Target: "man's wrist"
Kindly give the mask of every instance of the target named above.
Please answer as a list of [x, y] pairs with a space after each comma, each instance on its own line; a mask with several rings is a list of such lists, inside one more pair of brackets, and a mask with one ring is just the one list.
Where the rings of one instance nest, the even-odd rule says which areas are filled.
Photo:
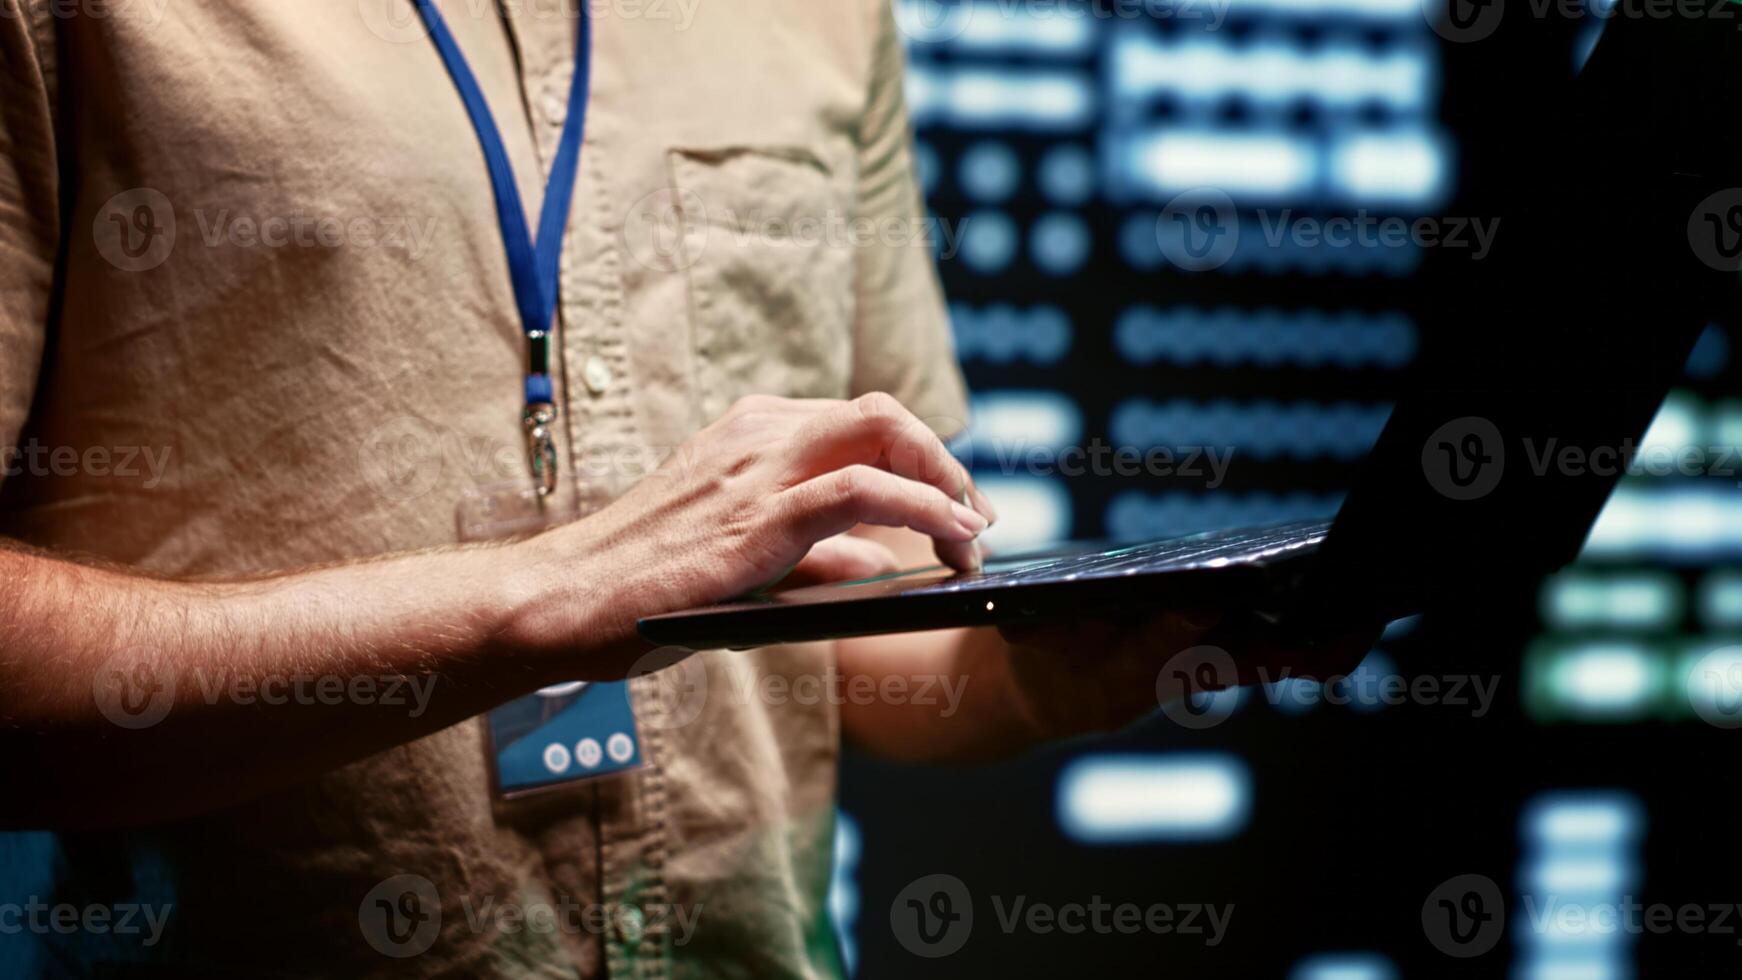
[[554, 682], [579, 679], [602, 679], [614, 672], [616, 663], [628, 655], [639, 655], [640, 645], [628, 603], [618, 593], [624, 577], [611, 571], [611, 557], [582, 539], [581, 528], [571, 525], [504, 546], [481, 549], [496, 585], [489, 591], [494, 632], [507, 653]]

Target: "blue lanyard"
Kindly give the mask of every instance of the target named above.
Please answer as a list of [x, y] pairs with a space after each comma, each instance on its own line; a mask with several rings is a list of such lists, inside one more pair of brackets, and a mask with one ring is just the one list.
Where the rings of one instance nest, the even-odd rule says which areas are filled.
[[549, 495], [556, 483], [556, 453], [550, 427], [556, 416], [550, 373], [550, 335], [555, 319], [563, 241], [578, 171], [590, 85], [591, 30], [585, 0], [579, 4], [575, 64], [567, 114], [544, 199], [536, 240], [529, 233], [526, 214], [504, 142], [479, 84], [433, 0], [413, 0], [469, 114], [487, 163], [518, 310], [529, 346], [523, 419], [531, 470], [539, 496]]

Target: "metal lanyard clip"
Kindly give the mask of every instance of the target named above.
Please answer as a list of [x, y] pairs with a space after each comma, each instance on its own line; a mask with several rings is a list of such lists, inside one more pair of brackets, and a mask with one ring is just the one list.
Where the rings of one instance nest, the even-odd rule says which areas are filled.
[[554, 405], [549, 402], [535, 402], [527, 405], [523, 414], [523, 426], [525, 431], [529, 464], [537, 494], [542, 498], [554, 492], [557, 480], [557, 454], [551, 426], [557, 415]]

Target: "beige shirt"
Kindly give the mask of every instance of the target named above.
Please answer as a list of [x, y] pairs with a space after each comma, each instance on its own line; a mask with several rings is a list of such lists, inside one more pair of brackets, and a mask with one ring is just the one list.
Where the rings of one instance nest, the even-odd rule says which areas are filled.
[[[0, 535], [173, 576], [235, 576], [455, 542], [457, 503], [477, 489], [526, 481], [519, 403], [525, 351], [483, 158], [461, 102], [407, 0], [114, 0], [92, 4], [6, 0], [0, 22], [0, 449]], [[640, 704], [648, 768], [521, 804], [492, 807], [481, 723], [467, 722], [247, 806], [145, 831], [59, 837], [58, 895], [175, 903], [159, 946], [48, 937], [86, 957], [167, 965], [169, 976], [810, 976], [837, 970], [827, 905], [839, 723], [831, 698], [766, 697], [758, 679], [825, 675], [832, 652], [818, 646], [703, 655], [709, 695], [692, 723], [647, 725], [657, 705]], [[624, 491], [648, 465], [746, 392], [833, 397], [886, 389], [944, 429], [965, 414], [909, 153], [899, 39], [883, 0], [594, 0], [593, 90], [561, 277], [557, 380], [564, 505], [580, 509]], [[561, 129], [573, 60], [573, 0], [443, 0], [440, 4], [492, 105], [532, 212]], [[359, 914], [373, 887], [400, 874], [428, 880], [440, 897], [440, 930], [427, 951], [392, 959], [372, 946]], [[604, 928], [513, 928], [502, 907], [604, 908]]]

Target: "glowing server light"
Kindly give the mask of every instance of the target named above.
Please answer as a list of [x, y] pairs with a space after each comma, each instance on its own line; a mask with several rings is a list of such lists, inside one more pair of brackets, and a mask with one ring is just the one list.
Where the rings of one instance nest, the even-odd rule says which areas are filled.
[[1446, 152], [1439, 141], [1421, 131], [1408, 131], [1396, 134], [1352, 136], [1337, 143], [1330, 152], [1330, 181], [1339, 195], [1351, 201], [1423, 206], [1431, 205], [1443, 196], [1448, 186]]
[[1091, 235], [1083, 219], [1074, 213], [1055, 212], [1039, 217], [1031, 228], [1030, 238], [1032, 258], [1036, 266], [1049, 275], [1064, 276], [1077, 272], [1087, 260], [1091, 245]]
[[1695, 561], [1742, 552], [1742, 498], [1732, 487], [1643, 485], [1625, 482], [1614, 491], [1586, 540], [1584, 556], [1610, 559], [1654, 557], [1667, 560]]
[[958, 257], [971, 270], [980, 274], [992, 274], [1002, 271], [1012, 261], [1018, 246], [1018, 233], [1012, 218], [1000, 211], [987, 210], [974, 212], [962, 222]]
[[958, 356], [964, 360], [981, 359], [1000, 364], [1021, 360], [1043, 365], [1054, 365], [1068, 352], [1072, 341], [1073, 327], [1069, 317], [1060, 307], [1042, 304], [1024, 310], [1007, 304], [995, 304], [979, 309], [960, 303], [951, 304], [950, 315], [955, 335]]
[[[1709, 438], [1717, 447], [1742, 447], [1742, 403], [1734, 400], [1725, 400], [1713, 405], [1709, 417]], [[1707, 333], [1711, 333], [1713, 328], [1708, 328]]]
[[1110, 419], [1109, 432], [1118, 444], [1139, 447], [1209, 447], [1255, 459], [1288, 458], [1301, 459], [1358, 458], [1371, 448], [1390, 415], [1391, 405], [1342, 402], [1328, 405], [1302, 401], [1292, 403], [1215, 401], [1200, 403], [1177, 399], [1159, 403], [1138, 397], [1115, 404]]
[[1684, 597], [1681, 582], [1669, 574], [1646, 572], [1603, 576], [1577, 571], [1560, 574], [1545, 583], [1541, 603], [1544, 620], [1554, 628], [1564, 630], [1591, 628], [1647, 629], [1668, 629], [1682, 616]]
[[[1022, 6], [994, 3], [968, 3], [956, 15], [958, 32], [949, 42], [950, 46], [967, 51], [999, 51], [1030, 52], [1054, 56], [1066, 56], [1083, 53], [1093, 45], [1096, 23], [1094, 17], [1086, 10], [1063, 4]], [[912, 7], [921, 5], [910, 0], [902, 6]]]
[[1174, 194], [1210, 186], [1236, 197], [1282, 197], [1308, 194], [1318, 181], [1318, 157], [1310, 140], [1278, 133], [1255, 133], [1231, 131], [1164, 130], [1137, 137], [1131, 147], [1134, 177], [1160, 194]]
[[1381, 954], [1365, 952], [1331, 952], [1318, 954], [1300, 961], [1288, 975], [1289, 980], [1397, 980], [1397, 971], [1391, 962]]
[[1613, 894], [1631, 885], [1631, 870], [1611, 855], [1596, 855], [1555, 857], [1545, 859], [1530, 870], [1526, 884], [1537, 892], [1565, 897]]
[[1533, 848], [1558, 852], [1612, 852], [1634, 846], [1642, 830], [1643, 818], [1637, 803], [1625, 794], [1579, 793], [1575, 794], [1551, 794], [1537, 798], [1525, 809], [1521, 822], [1521, 829], [1526, 843]]
[[984, 203], [1001, 203], [1014, 193], [1020, 180], [1021, 166], [1014, 152], [1005, 143], [986, 141], [974, 145], [963, 154], [959, 167], [959, 183], [969, 195]]
[[1551, 696], [1571, 713], [1586, 717], [1632, 717], [1651, 709], [1661, 692], [1662, 681], [1658, 658], [1645, 644], [1616, 641], [1574, 644], [1564, 648], [1547, 668], [1548, 688]]
[[1110, 535], [1121, 541], [1140, 540], [1238, 526], [1324, 518], [1335, 513], [1341, 502], [1341, 495], [1298, 492], [1275, 494], [1260, 492], [1245, 493], [1223, 489], [1208, 493], [1167, 492], [1156, 494], [1128, 491], [1117, 494], [1107, 508], [1105, 522]]
[[1708, 629], [1724, 629], [1742, 626], [1742, 576], [1734, 572], [1720, 572], [1709, 573], [1700, 583], [1698, 603], [1700, 619]]
[[1088, 201], [1095, 191], [1096, 171], [1094, 162], [1088, 151], [1081, 146], [1066, 144], [1049, 150], [1041, 159], [1037, 179], [1043, 194], [1053, 203], [1063, 206], [1079, 205]]
[[1184, 306], [1161, 309], [1137, 305], [1122, 312], [1114, 324], [1114, 346], [1126, 360], [1139, 366], [1161, 361], [1189, 365], [1208, 361], [1222, 367], [1251, 362], [1268, 368], [1282, 363], [1314, 368], [1330, 363], [1352, 368], [1373, 364], [1400, 368], [1412, 359], [1417, 346], [1415, 325], [1402, 313], [1367, 314], [1351, 311], [1327, 314], [1312, 310], [1281, 311], [1273, 309], [1247, 310], [1228, 307], [1207, 310]]
[[1643, 828], [1642, 808], [1635, 797], [1616, 790], [1547, 793], [1526, 804], [1520, 826], [1524, 854], [1518, 870], [1523, 901], [1513, 920], [1519, 960], [1512, 975], [1533, 980], [1575, 980], [1631, 977], [1629, 948], [1633, 938], [1611, 918], [1592, 913], [1621, 904], [1637, 884], [1638, 848]]
[[1106, 844], [1223, 839], [1238, 833], [1245, 826], [1251, 805], [1251, 777], [1245, 762], [1231, 755], [1104, 755], [1083, 757], [1071, 763], [1060, 775], [1057, 792], [1057, 816], [1063, 831], [1080, 843]]
[[1421, 16], [1421, 0], [1223, 0], [1225, 10], [1232, 15], [1280, 14], [1316, 18], [1343, 16], [1366, 19], [1396, 21], [1414, 21]]
[[1082, 437], [1083, 421], [1081, 410], [1071, 398], [1057, 392], [1005, 390], [980, 394], [973, 399], [969, 450], [976, 459], [991, 461], [1011, 461], [1019, 468], [1029, 461], [1031, 451], [1044, 451], [1044, 459], [1049, 465], [1057, 459], [1057, 450], [1078, 443]]
[[857, 961], [856, 924], [860, 907], [860, 896], [857, 874], [862, 848], [862, 836], [856, 821], [844, 812], [837, 812], [833, 870], [827, 899], [839, 946], [847, 975], [852, 976]]
[[1660, 407], [1639, 446], [1639, 458], [1647, 460], [1672, 460], [1686, 448], [1704, 445], [1703, 427], [1695, 398], [1684, 392], [1676, 392], [1669, 395]]
[[1236, 44], [1218, 32], [1191, 35], [1177, 41], [1127, 31], [1115, 36], [1111, 64], [1115, 98], [1137, 103], [1165, 95], [1188, 108], [1213, 109], [1235, 99], [1262, 109], [1284, 109], [1302, 104], [1341, 113], [1377, 105], [1403, 118], [1423, 115], [1433, 91], [1430, 79], [1434, 61], [1426, 44], [1394, 44], [1379, 52], [1348, 42], [1331, 42], [1309, 49], [1280, 37]]
[[1519, 980], [1627, 980], [1633, 975], [1614, 953], [1608, 951], [1576, 952], [1555, 951], [1549, 954], [1540, 954], [1515, 973]]
[[1678, 673], [1681, 679], [1680, 689], [1686, 697], [1688, 706], [1700, 718], [1715, 726], [1728, 729], [1742, 727], [1742, 645], [1728, 644], [1702, 644], [1685, 653]]
[[1046, 131], [1082, 128], [1091, 123], [1096, 103], [1092, 84], [1084, 72], [1067, 70], [1038, 71], [995, 68], [949, 68], [917, 64], [908, 68], [904, 86], [914, 125], [948, 125], [965, 129], [1025, 129]]
[[1053, 477], [1031, 476], [1007, 476], [975, 473], [976, 484], [994, 502], [1001, 519], [982, 534], [981, 541], [994, 554], [1012, 554], [1057, 543], [1070, 538], [1073, 524], [1071, 500], [1065, 485]]

